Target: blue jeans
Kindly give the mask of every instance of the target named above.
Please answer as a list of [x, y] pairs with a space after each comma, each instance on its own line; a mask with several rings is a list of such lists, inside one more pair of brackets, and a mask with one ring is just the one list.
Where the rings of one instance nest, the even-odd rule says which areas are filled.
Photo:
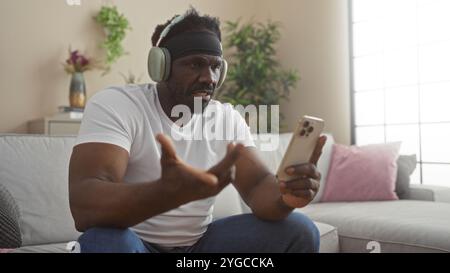
[[[234, 253], [283, 253], [287, 252], [298, 253], [319, 252], [320, 236], [318, 230], [312, 221], [302, 214], [296, 212], [290, 214], [286, 219], [278, 221], [268, 221], [260, 220], [252, 214], [247, 214], [237, 215], [217, 220], [210, 224], [206, 232], [200, 240], [192, 246], [175, 248], [167, 252], [188, 253], [219, 253], [223, 252]], [[81, 247], [81, 252], [87, 253], [100, 252], [143, 253], [157, 253], [166, 251], [153, 244], [141, 240], [134, 232], [129, 229], [91, 228], [85, 232], [79, 237], [78, 241]]]

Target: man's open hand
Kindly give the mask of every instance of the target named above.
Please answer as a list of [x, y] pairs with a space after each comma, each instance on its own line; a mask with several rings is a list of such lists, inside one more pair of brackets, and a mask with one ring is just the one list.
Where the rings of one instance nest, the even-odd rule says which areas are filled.
[[227, 153], [221, 161], [207, 171], [193, 167], [182, 161], [176, 154], [172, 141], [166, 136], [162, 134], [158, 134], [156, 138], [161, 145], [162, 154], [160, 163], [162, 169], [161, 182], [170, 194], [176, 198], [182, 203], [186, 203], [192, 201], [201, 199], [216, 195], [227, 185], [232, 181], [232, 168], [239, 157], [240, 150], [243, 148], [243, 144], [228, 144], [227, 149]]

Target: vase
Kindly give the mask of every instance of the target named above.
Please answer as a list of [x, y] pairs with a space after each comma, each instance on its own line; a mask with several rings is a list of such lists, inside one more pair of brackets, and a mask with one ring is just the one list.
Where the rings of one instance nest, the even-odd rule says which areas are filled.
[[70, 107], [79, 108], [84, 108], [86, 103], [86, 85], [85, 83], [84, 74], [80, 72], [76, 72], [72, 74], [72, 76], [70, 84], [70, 91], [69, 95]]

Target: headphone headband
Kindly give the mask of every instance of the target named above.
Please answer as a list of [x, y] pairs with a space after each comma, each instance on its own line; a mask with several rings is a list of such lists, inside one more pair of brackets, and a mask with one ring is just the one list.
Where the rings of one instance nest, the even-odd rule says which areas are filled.
[[161, 33], [159, 38], [156, 44], [156, 46], [160, 47], [160, 43], [163, 38], [166, 37], [172, 27], [184, 19], [187, 16], [184, 14], [180, 15], [179, 15], [172, 20], [163, 30]]
[[222, 56], [222, 48], [221, 43], [216, 34], [210, 32], [202, 31], [192, 31], [190, 32], [185, 32], [177, 35], [171, 38], [164, 42], [164, 48], [168, 49], [170, 53], [172, 61], [185, 56], [192, 54], [204, 54], [216, 56]]

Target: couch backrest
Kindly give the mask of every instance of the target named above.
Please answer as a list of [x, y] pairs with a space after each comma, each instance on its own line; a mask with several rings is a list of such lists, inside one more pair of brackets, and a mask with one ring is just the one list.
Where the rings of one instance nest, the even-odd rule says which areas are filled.
[[[70, 157], [75, 140], [74, 136], [62, 136], [58, 137], [34, 135], [0, 135], [0, 183], [6, 186], [16, 200], [21, 212], [21, 231], [24, 245], [64, 242], [76, 239], [79, 235], [74, 226], [74, 222], [70, 212], [68, 198], [68, 166]], [[251, 211], [242, 200], [234, 187], [230, 185], [217, 196], [214, 212], [215, 219]], [[279, 134], [277, 149], [270, 151], [258, 151], [261, 158], [271, 171], [275, 172], [289, 143], [292, 133]], [[333, 139], [331, 135], [327, 135], [328, 141], [318, 165], [319, 170], [322, 174], [322, 180], [326, 178]], [[263, 135], [255, 139], [257, 148], [261, 148], [271, 136]]]
[[20, 223], [23, 245], [28, 245], [65, 242], [76, 239], [79, 235], [74, 226], [74, 222], [70, 212], [68, 198], [68, 165], [75, 137], [50, 137], [27, 135], [1, 135], [0, 140], [0, 184], [5, 185], [17, 202], [21, 213]]

